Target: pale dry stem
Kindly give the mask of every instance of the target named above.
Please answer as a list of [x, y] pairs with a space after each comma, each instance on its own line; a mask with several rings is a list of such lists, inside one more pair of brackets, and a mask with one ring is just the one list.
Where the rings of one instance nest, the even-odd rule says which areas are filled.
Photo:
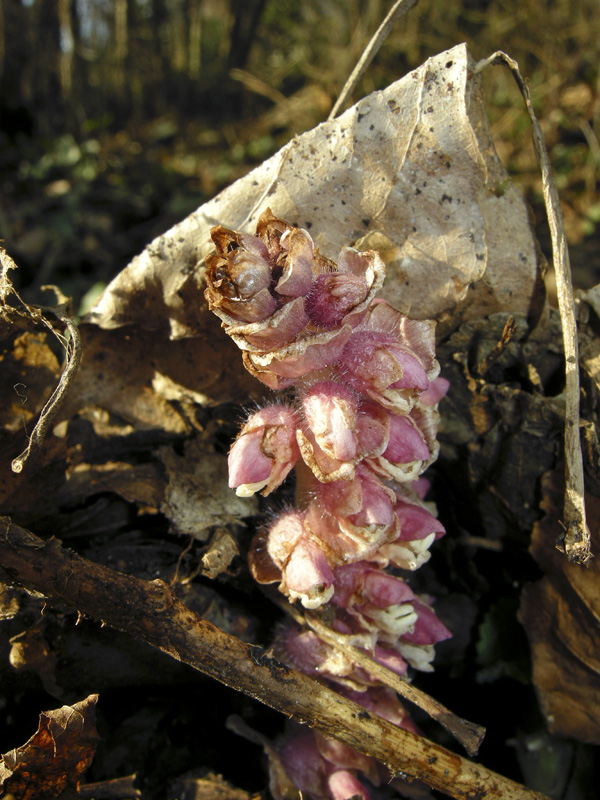
[[347, 643], [347, 637], [337, 633], [322, 621], [316, 613], [308, 613], [302, 614], [290, 605], [283, 603], [278, 603], [298, 624], [310, 627], [319, 638], [338, 651], [343, 653], [354, 663], [362, 667], [385, 685], [393, 689], [404, 698], [418, 707], [438, 722], [460, 742], [470, 756], [476, 755], [485, 735], [485, 728], [459, 717], [429, 695], [415, 687], [406, 680], [376, 661], [367, 652]]
[[343, 88], [327, 119], [332, 120], [337, 116], [382, 45], [389, 34], [396, 20], [408, 12], [417, 4], [418, 0], [397, 0], [392, 7], [366, 47]]
[[[41, 288], [53, 290], [57, 298], [57, 305], [53, 307], [34, 306], [25, 303], [14, 288], [8, 276], [9, 269], [17, 269], [15, 261], [0, 247], [0, 301], [4, 312], [11, 312], [28, 317], [36, 324], [42, 324], [49, 329], [65, 349], [65, 367], [60, 377], [58, 384], [42, 409], [24, 451], [12, 461], [11, 468], [14, 473], [21, 473], [28, 459], [32, 459], [38, 454], [72, 384], [81, 362], [82, 346], [78, 328], [67, 309], [69, 302], [55, 286], [45, 286]], [[68, 340], [61, 332], [57, 330], [47, 316], [54, 316], [66, 329], [69, 335]], [[17, 309], [10, 307], [5, 301], [11, 295], [15, 296], [21, 306]]]
[[578, 342], [570, 263], [559, 198], [541, 128], [534, 112], [528, 87], [519, 69], [517, 62], [501, 50], [476, 65], [475, 72], [479, 73], [489, 65], [505, 65], [510, 69], [523, 97], [532, 126], [533, 144], [542, 178], [543, 194], [551, 236], [559, 309], [562, 325], [565, 362], [565, 491], [563, 515], [564, 535], [558, 548], [565, 552], [570, 562], [582, 565], [591, 559], [590, 531], [587, 524], [584, 500], [584, 486], [583, 463], [580, 436], [579, 400], [580, 396]]

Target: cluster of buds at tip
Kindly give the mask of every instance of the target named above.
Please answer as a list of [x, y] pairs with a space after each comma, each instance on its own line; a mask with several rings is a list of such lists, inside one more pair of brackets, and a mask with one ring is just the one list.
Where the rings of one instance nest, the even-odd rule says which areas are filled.
[[[309, 233], [277, 218], [267, 209], [259, 219], [255, 236], [218, 227], [211, 233], [217, 252], [206, 258], [208, 305], [243, 352], [244, 366], [265, 385], [276, 390], [294, 388], [295, 401], [269, 404], [248, 417], [229, 453], [229, 484], [241, 497], [261, 492], [265, 497], [279, 487], [293, 469], [296, 476], [296, 508], [286, 510], [256, 536], [249, 556], [251, 572], [259, 583], [277, 583], [281, 592], [310, 610], [328, 604], [332, 627], [343, 640], [368, 652], [372, 658], [402, 676], [409, 668], [430, 671], [434, 645], [450, 635], [433, 611], [429, 597], [416, 596], [405, 581], [387, 571], [388, 566], [412, 572], [428, 560], [430, 545], [445, 532], [423, 497], [429, 484], [420, 475], [437, 457], [438, 404], [448, 390], [435, 357], [434, 322], [409, 319], [375, 296], [385, 278], [385, 265], [377, 252], [343, 248], [336, 263], [320, 255]], [[313, 632], [284, 627], [277, 636], [276, 650], [284, 660], [335, 685], [338, 691], [400, 725], [411, 726], [394, 693], [382, 687], [370, 673], [320, 640]], [[375, 765], [315, 734], [294, 733], [281, 747], [282, 760], [295, 785], [313, 799], [369, 796], [355, 776], [358, 770], [374, 781], [380, 775]]]

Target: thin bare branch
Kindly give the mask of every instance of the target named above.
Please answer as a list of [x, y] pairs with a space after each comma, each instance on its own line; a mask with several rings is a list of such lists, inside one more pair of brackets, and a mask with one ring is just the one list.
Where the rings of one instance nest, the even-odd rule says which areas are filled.
[[541, 175], [546, 212], [551, 235], [559, 308], [562, 323], [566, 381], [565, 390], [565, 495], [563, 517], [565, 533], [559, 548], [565, 552], [571, 563], [584, 564], [591, 558], [590, 532], [586, 520], [584, 500], [584, 480], [580, 433], [579, 400], [580, 396], [578, 342], [570, 262], [559, 198], [541, 128], [534, 112], [528, 87], [519, 69], [517, 62], [500, 50], [476, 65], [475, 72], [480, 72], [489, 65], [505, 65], [510, 69], [523, 97], [532, 126], [533, 143]]
[[417, 4], [418, 0], [397, 0], [394, 4], [373, 36], [365, 49], [343, 88], [329, 115], [328, 120], [334, 119], [338, 114], [354, 90], [357, 84], [377, 53], [390, 32], [396, 20], [408, 12]]
[[10, 581], [45, 595], [50, 603], [69, 607], [140, 639], [211, 677], [335, 738], [385, 764], [393, 774], [423, 781], [451, 797], [463, 800], [476, 797], [480, 800], [549, 800], [545, 796], [526, 788], [406, 730], [399, 728], [297, 671], [290, 669], [265, 653], [260, 647], [248, 644], [222, 631], [184, 606], [162, 580], [146, 581], [120, 573], [85, 559], [62, 547], [57, 539], [43, 540], [4, 517], [0, 517], [0, 569]]
[[[81, 362], [82, 347], [79, 331], [69, 312], [70, 299], [64, 296], [56, 286], [45, 286], [41, 288], [54, 291], [58, 303], [55, 307], [38, 306], [27, 304], [18, 294], [8, 276], [10, 269], [17, 269], [17, 265], [4, 249], [0, 247], [0, 310], [2, 318], [10, 320], [12, 315], [28, 318], [35, 324], [41, 324], [48, 328], [65, 349], [66, 363], [58, 384], [42, 409], [24, 451], [11, 462], [12, 472], [21, 473], [28, 459], [33, 459], [39, 452], [55, 418], [72, 384]], [[47, 317], [57, 318], [69, 333], [69, 338], [62, 334]], [[18, 307], [12, 307], [6, 302], [12, 295], [18, 303]]]
[[[50, 313], [63, 323], [70, 335], [70, 339], [65, 344], [64, 337], [59, 337], [65, 347], [66, 363], [58, 384], [42, 409], [34, 428], [29, 438], [27, 446], [23, 452], [13, 460], [11, 466], [14, 473], [21, 473], [28, 459], [36, 456], [39, 452], [58, 412], [63, 403], [77, 373], [81, 360], [82, 348], [80, 334], [77, 326], [69, 316], [58, 308], [43, 309]], [[56, 332], [42, 313], [39, 318], [58, 336]]]

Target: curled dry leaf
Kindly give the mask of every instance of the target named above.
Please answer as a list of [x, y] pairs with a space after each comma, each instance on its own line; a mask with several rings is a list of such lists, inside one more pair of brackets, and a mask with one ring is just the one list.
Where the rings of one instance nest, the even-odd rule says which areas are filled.
[[211, 528], [233, 522], [256, 513], [257, 505], [255, 498], [239, 497], [227, 487], [227, 461], [215, 452], [208, 451], [196, 440], [190, 440], [186, 445], [182, 456], [177, 455], [171, 447], [161, 448], [161, 456], [167, 472], [168, 482], [163, 503], [161, 509], [180, 533], [191, 534], [203, 541], [207, 539]]
[[91, 763], [99, 738], [95, 725], [95, 707], [98, 695], [91, 695], [84, 701], [41, 714], [38, 730], [26, 744], [3, 755], [0, 761], [0, 789], [15, 800], [75, 800], [80, 779]]
[[[566, 736], [591, 744], [600, 744], [600, 723], [596, 711], [600, 705], [600, 597], [597, 589], [600, 584], [600, 561], [596, 558], [586, 567], [569, 564], [554, 545], [561, 532], [559, 523], [562, 493], [560, 472], [556, 471], [545, 475], [543, 483], [545, 518], [534, 526], [531, 550], [533, 556], [547, 574], [542, 580], [525, 588], [519, 615], [530, 641], [533, 666], [533, 679], [550, 731], [558, 736]], [[592, 543], [596, 552], [600, 552], [598, 525], [600, 518], [600, 499], [588, 493], [586, 497], [586, 507], [592, 530]]]
[[343, 245], [354, 242], [361, 249], [378, 249], [389, 267], [384, 296], [400, 311], [413, 317], [447, 320], [458, 311], [470, 319], [504, 309], [527, 314], [536, 300], [538, 270], [534, 242], [523, 197], [511, 184], [494, 151], [485, 115], [481, 86], [470, 70], [472, 63], [464, 44], [434, 57], [386, 90], [371, 94], [336, 119], [324, 123], [294, 139], [270, 159], [218, 195], [146, 248], [110, 285], [87, 319], [107, 329], [133, 323], [144, 327], [169, 328], [172, 339], [200, 335], [211, 327], [201, 293], [204, 277], [201, 261], [212, 249], [208, 231], [217, 224], [236, 230], [254, 231], [259, 214], [269, 205], [275, 214], [309, 230], [324, 257], [336, 258]]

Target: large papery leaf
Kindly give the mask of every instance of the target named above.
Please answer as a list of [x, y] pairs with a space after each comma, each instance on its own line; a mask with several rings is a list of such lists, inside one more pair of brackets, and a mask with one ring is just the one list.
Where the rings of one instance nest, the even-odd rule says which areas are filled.
[[472, 319], [495, 311], [529, 312], [536, 299], [539, 271], [524, 199], [511, 184], [494, 151], [486, 119], [481, 87], [464, 44], [434, 57], [383, 91], [372, 93], [335, 120], [328, 121], [292, 140], [278, 153], [153, 242], [110, 284], [88, 320], [108, 329], [131, 323], [151, 328], [163, 328], [167, 322], [173, 339], [201, 334], [215, 325], [207, 314], [203, 294], [203, 258], [212, 248], [208, 231], [217, 224], [253, 233], [258, 215], [269, 205], [276, 215], [308, 229], [325, 256], [336, 258], [341, 247], [351, 242], [364, 249], [378, 249], [389, 267], [384, 296], [401, 311], [419, 319], [433, 317], [454, 326], [461, 317]]

